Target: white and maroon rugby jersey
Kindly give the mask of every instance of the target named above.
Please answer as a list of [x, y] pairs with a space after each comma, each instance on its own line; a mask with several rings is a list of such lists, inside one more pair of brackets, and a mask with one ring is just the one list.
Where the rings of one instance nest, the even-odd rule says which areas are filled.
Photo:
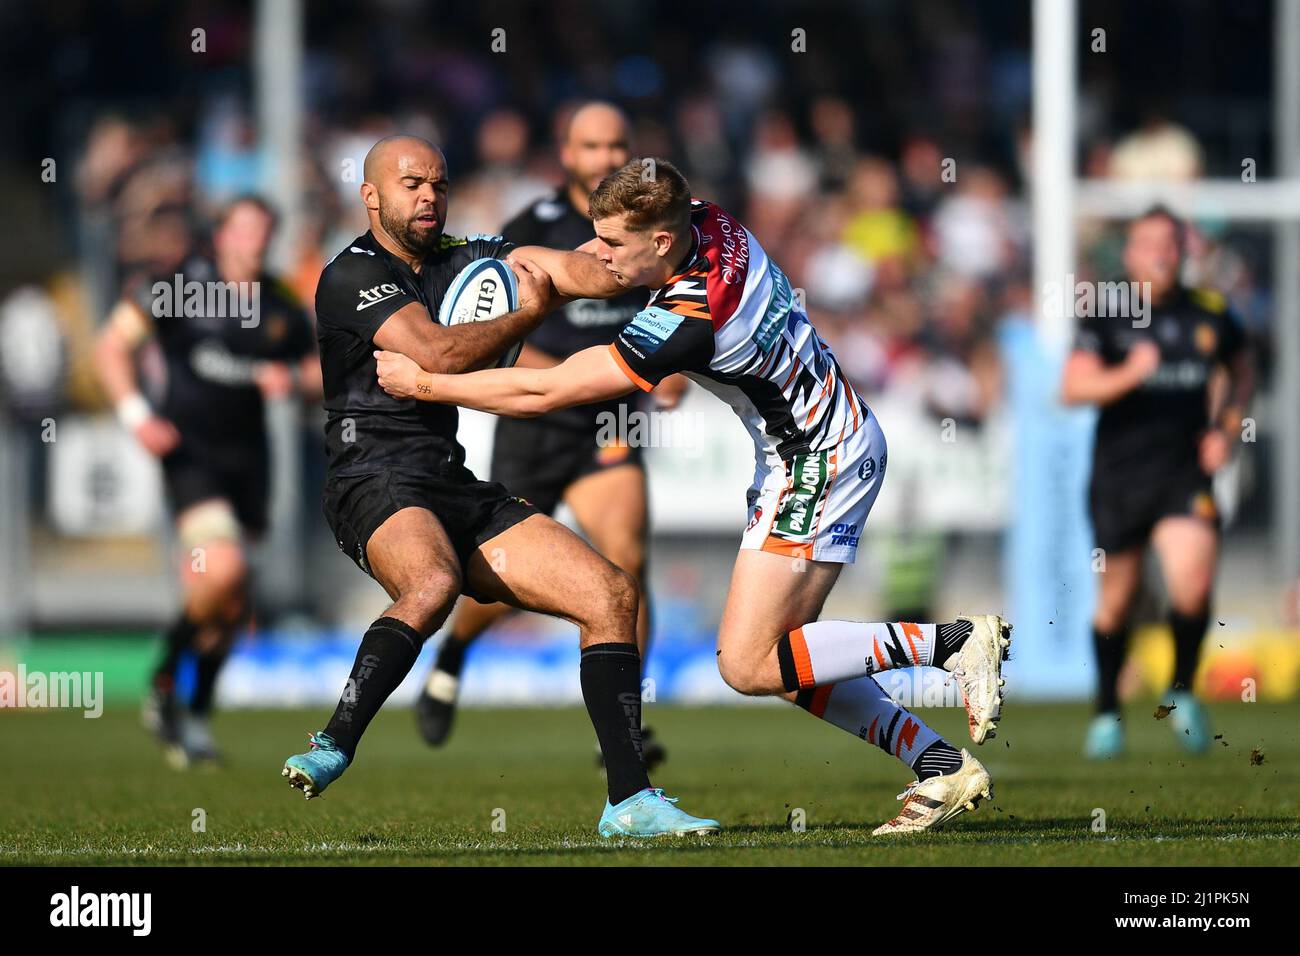
[[855, 431], [871, 412], [846, 379], [830, 349], [817, 334], [785, 276], [743, 225], [713, 203], [694, 199], [691, 214], [692, 245], [681, 271], [652, 293], [646, 307], [625, 326], [610, 347], [618, 364], [635, 384], [648, 391], [673, 372], [682, 372], [730, 405], [752, 435], [759, 464], [833, 448]]

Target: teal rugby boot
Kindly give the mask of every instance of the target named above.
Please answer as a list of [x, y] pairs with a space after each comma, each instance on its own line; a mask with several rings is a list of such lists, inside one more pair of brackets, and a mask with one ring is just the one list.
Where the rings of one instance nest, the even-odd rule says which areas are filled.
[[599, 832], [602, 837], [624, 836], [629, 837], [652, 837], [665, 835], [714, 834], [721, 831], [721, 825], [715, 820], [695, 817], [675, 807], [678, 798], [666, 797], [660, 788], [646, 788], [613, 806], [607, 802], [599, 824]]
[[349, 758], [336, 745], [333, 739], [323, 731], [308, 736], [312, 747], [307, 753], [292, 756], [286, 759], [281, 775], [288, 778], [290, 786], [302, 790], [308, 800], [321, 795], [324, 789], [337, 779], [350, 764]]

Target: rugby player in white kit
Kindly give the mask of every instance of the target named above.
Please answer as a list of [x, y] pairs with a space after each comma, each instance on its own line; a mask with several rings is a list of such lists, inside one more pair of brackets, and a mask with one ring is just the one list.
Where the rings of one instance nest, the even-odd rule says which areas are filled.
[[[710, 202], [692, 199], [684, 177], [667, 160], [636, 159], [604, 180], [589, 199], [597, 238], [587, 245], [623, 285], [651, 289], [648, 302], [610, 345], [580, 350], [558, 366], [433, 375], [400, 353], [376, 352], [380, 385], [395, 397], [454, 404], [508, 417], [526, 417], [651, 389], [667, 375], [680, 371], [732, 407], [754, 440], [757, 472], [748, 494], [749, 515], [718, 634], [718, 665], [725, 682], [742, 694], [780, 696], [896, 756], [915, 771], [917, 779], [904, 790], [899, 815], [873, 832], [891, 834], [933, 830], [992, 795], [989, 773], [969, 752], [955, 748], [890, 697], [872, 675], [888, 669], [937, 665], [952, 672], [965, 698], [971, 737], [979, 745], [994, 735], [1002, 703], [1001, 665], [1010, 643], [1010, 625], [997, 615], [966, 615], [948, 623], [818, 621], [819, 613], [844, 564], [854, 562], [860, 537], [886, 471], [886, 442], [877, 419], [846, 379], [833, 354], [812, 326], [785, 276], [744, 225]], [[530, 247], [517, 253], [545, 272], [552, 250]]]

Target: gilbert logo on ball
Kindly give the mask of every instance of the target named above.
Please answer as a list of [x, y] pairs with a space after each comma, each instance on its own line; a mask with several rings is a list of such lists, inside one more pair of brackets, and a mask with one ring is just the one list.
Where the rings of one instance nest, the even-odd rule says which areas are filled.
[[[449, 327], [469, 322], [483, 321], [500, 317], [518, 308], [519, 302], [517, 279], [511, 267], [501, 259], [481, 258], [472, 262], [458, 273], [442, 300], [438, 310], [438, 322]], [[498, 360], [495, 367], [506, 368], [515, 365], [522, 348], [522, 343], [514, 343]]]

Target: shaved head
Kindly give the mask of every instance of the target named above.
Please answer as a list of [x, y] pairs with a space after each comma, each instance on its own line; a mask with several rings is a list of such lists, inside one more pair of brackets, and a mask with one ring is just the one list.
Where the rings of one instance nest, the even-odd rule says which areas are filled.
[[596, 101], [580, 105], [570, 116], [564, 130], [560, 153], [561, 163], [568, 175], [570, 196], [576, 207], [586, 214], [586, 199], [603, 178], [625, 165], [629, 158], [629, 124], [626, 117], [619, 108], [607, 102]]
[[422, 159], [427, 160], [434, 156], [439, 157], [445, 169], [445, 158], [439, 148], [423, 138], [405, 134], [396, 134], [382, 139], [375, 143], [365, 156], [363, 167], [364, 180], [373, 182], [382, 175], [382, 170], [399, 168], [402, 164], [409, 164], [412, 159]]
[[372, 231], [386, 247], [396, 246], [405, 257], [415, 260], [438, 246], [446, 219], [448, 181], [445, 157], [437, 146], [420, 137], [405, 135], [395, 135], [378, 140], [365, 156], [360, 194], [366, 207]]
[[570, 115], [564, 129], [564, 140], [566, 144], [581, 140], [585, 136], [590, 136], [593, 132], [600, 133], [614, 131], [626, 138], [629, 124], [623, 111], [613, 104], [601, 101], [592, 101], [579, 106]]

